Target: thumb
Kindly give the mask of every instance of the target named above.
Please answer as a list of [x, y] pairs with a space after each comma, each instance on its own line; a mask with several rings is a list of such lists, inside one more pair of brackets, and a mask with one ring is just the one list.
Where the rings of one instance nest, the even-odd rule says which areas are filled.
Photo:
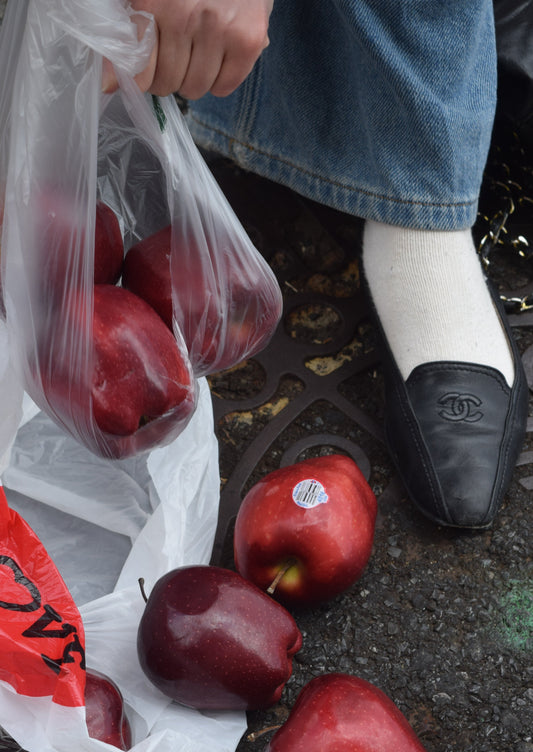
[[102, 71], [102, 92], [106, 94], [111, 94], [115, 92], [118, 88], [118, 84], [112, 64], [107, 58], [103, 58]]
[[[145, 69], [135, 76], [135, 80], [141, 91], [145, 92], [149, 90], [155, 76], [157, 65], [159, 42], [159, 32], [156, 30], [155, 40], [148, 63]], [[103, 57], [102, 74], [102, 91], [106, 94], [113, 94], [118, 88], [118, 81], [112, 63], [107, 59]], [[147, 22], [145, 18], [139, 15], [134, 15], [133, 19], [137, 25], [138, 29], [138, 37], [141, 39], [146, 29]]]
[[135, 81], [143, 93], [149, 90], [155, 77], [158, 57], [159, 39], [157, 34], [148, 64], [145, 69], [135, 76]]

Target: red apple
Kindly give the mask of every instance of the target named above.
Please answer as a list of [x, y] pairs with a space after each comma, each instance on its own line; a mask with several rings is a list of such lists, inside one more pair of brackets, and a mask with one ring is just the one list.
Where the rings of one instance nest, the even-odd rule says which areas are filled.
[[[159, 314], [171, 329], [173, 325], [173, 293], [178, 304], [174, 312], [188, 348], [195, 374], [202, 375], [227, 368], [258, 352], [266, 345], [273, 333], [281, 314], [281, 295], [265, 287], [260, 274], [254, 281], [254, 273], [243, 260], [241, 268], [231, 269], [231, 254], [227, 257], [221, 252], [215, 260], [189, 245], [183, 252], [178, 247], [172, 254], [172, 229], [168, 226], [131, 247], [125, 256], [122, 282], [123, 286], [145, 299]], [[180, 273], [171, 273], [173, 264]]]
[[[36, 203], [37, 210], [34, 220], [34, 228], [39, 255], [42, 262], [37, 271], [42, 273], [44, 285], [61, 299], [64, 289], [69, 286], [82, 287], [87, 277], [82, 255], [88, 219], [85, 205], [78, 198], [59, 191], [51, 189], [40, 194]], [[124, 254], [123, 241], [118, 220], [114, 212], [102, 200], [96, 203], [94, 244], [93, 275], [90, 281], [99, 284], [115, 284], [120, 277]]]
[[69, 288], [80, 289], [83, 285], [87, 272], [83, 257], [84, 248], [86, 241], [86, 228], [87, 216], [81, 201], [77, 197], [59, 189], [49, 188], [33, 195], [31, 205], [36, 208], [29, 219], [33, 233], [33, 246], [22, 250], [28, 254], [31, 273], [37, 279], [29, 279], [40, 293], [45, 304], [59, 306]]
[[287, 605], [307, 606], [331, 599], [352, 585], [361, 575], [370, 557], [373, 543], [377, 505], [375, 496], [356, 463], [345, 455], [330, 455], [300, 462], [269, 473], [250, 489], [239, 508], [234, 533], [234, 555], [236, 568], [243, 576]]
[[131, 728], [124, 710], [124, 703], [122, 695], [117, 685], [108, 677], [103, 674], [92, 669], [87, 669], [86, 674], [85, 702], [86, 722], [90, 737], [117, 747], [121, 750], [129, 750], [132, 745], [132, 737]]
[[172, 226], [168, 226], [131, 247], [126, 254], [124, 261], [122, 280], [122, 286], [141, 297], [152, 306], [172, 331], [173, 325], [173, 319], [172, 294], [170, 268], [171, 232]]
[[65, 311], [66, 320], [50, 327], [48, 344], [41, 343], [41, 362], [40, 373], [47, 402], [42, 409], [48, 407], [94, 451], [109, 457], [123, 457], [169, 442], [182, 430], [194, 410], [196, 390], [189, 363], [172, 334], [149, 305], [129, 291], [110, 285], [95, 285], [89, 348], [93, 360], [91, 373], [85, 373], [76, 361], [87, 333], [86, 317], [90, 316], [89, 300], [80, 294]]
[[94, 260], [94, 284], [116, 284], [121, 275], [124, 253], [123, 240], [118, 219], [112, 209], [100, 200], [96, 205]]
[[302, 637], [293, 618], [284, 608], [237, 573], [220, 567], [198, 565], [178, 568], [160, 578], [150, 594], [139, 626], [137, 647], [141, 666], [149, 680], [166, 695], [184, 705], [207, 710], [240, 710], [266, 708], [277, 702], [292, 671], [292, 657], [301, 647]]
[[304, 686], [297, 698], [288, 719], [272, 738], [264, 752], [424, 752], [424, 748], [405, 717], [391, 699], [382, 691], [370, 683], [357, 677], [340, 673], [332, 673], [317, 677]]
[[[124, 254], [123, 240], [118, 219], [109, 206], [100, 201], [96, 203], [93, 278], [85, 269], [82, 257], [82, 250], [85, 240], [87, 219], [80, 201], [54, 189], [39, 194], [31, 221], [35, 242], [33, 247], [28, 249], [31, 270], [30, 284], [39, 290], [44, 306], [59, 305], [70, 287], [81, 289], [88, 279], [97, 284], [115, 284], [120, 278]], [[0, 206], [0, 228], [3, 220], [3, 202]]]

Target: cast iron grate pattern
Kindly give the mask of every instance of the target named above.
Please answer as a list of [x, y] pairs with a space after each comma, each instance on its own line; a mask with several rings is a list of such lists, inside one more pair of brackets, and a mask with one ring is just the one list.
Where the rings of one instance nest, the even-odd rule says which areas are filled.
[[[267, 374], [264, 386], [259, 393], [252, 398], [242, 400], [224, 399], [213, 395], [215, 422], [216, 426], [224, 416], [235, 411], [254, 411], [272, 399], [282, 378], [288, 374], [302, 381], [305, 387], [276, 415], [272, 418], [243, 450], [221, 492], [220, 518], [214, 545], [212, 561], [218, 563], [222, 561], [234, 519], [238, 511], [244, 490], [254, 471], [277, 437], [309, 407], [320, 400], [325, 400], [343, 412], [352, 421], [382, 443], [383, 433], [379, 419], [342, 395], [339, 387], [350, 377], [379, 366], [379, 358], [375, 348], [349, 357], [336, 369], [325, 375], [316, 374], [306, 365], [312, 358], [325, 357], [333, 358], [353, 341], [361, 324], [369, 318], [365, 297], [361, 292], [354, 298], [338, 299], [304, 293], [291, 296], [286, 301], [282, 321], [268, 347], [255, 358]], [[301, 306], [327, 305], [337, 312], [342, 321], [336, 336], [326, 344], [311, 345], [293, 340], [285, 324], [290, 312]], [[298, 439], [284, 449], [279, 462], [280, 467], [297, 461], [305, 450], [326, 446], [347, 453], [358, 463], [366, 478], [370, 477], [371, 461], [361, 446], [348, 437], [326, 431], [312, 432]], [[533, 387], [533, 344], [522, 353], [529, 385]], [[513, 327], [531, 327], [533, 323], [533, 312], [510, 316]], [[395, 476], [383, 492], [399, 500], [404, 491]], [[518, 465], [533, 464], [533, 451], [523, 451], [519, 459]], [[525, 489], [533, 490], [533, 475], [519, 480]], [[506, 291], [507, 298], [522, 298], [522, 291]], [[528, 434], [533, 433], [533, 418], [528, 423]]]

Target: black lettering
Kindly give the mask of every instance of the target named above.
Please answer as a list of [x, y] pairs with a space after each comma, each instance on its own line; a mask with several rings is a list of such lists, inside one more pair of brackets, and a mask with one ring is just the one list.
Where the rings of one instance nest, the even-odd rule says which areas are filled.
[[32, 599], [31, 603], [19, 604], [0, 600], [0, 607], [9, 610], [24, 612], [31, 612], [40, 608], [41, 604], [41, 598], [40, 593], [36, 585], [29, 580], [23, 573], [21, 569], [15, 561], [10, 557], [4, 555], [0, 555], [0, 565], [6, 566], [12, 570], [14, 574], [14, 579], [16, 583], [26, 588]]
[[59, 674], [62, 662], [62, 659], [53, 659], [41, 653], [41, 657], [45, 663], [54, 673]]
[[65, 664], [74, 663], [74, 658], [73, 653], [79, 654], [80, 658], [80, 667], [85, 671], [85, 654], [84, 649], [79, 639], [77, 632], [75, 632], [73, 636], [73, 640], [65, 646], [62, 656], [56, 659], [51, 658], [43, 654], [41, 656], [46, 665], [57, 674], [59, 674], [62, 665]]
[[85, 652], [83, 647], [76, 632], [73, 636], [73, 640], [65, 648], [63, 655], [63, 663], [73, 663], [75, 662], [73, 654], [78, 654], [80, 658], [80, 666], [84, 671], [86, 667], [85, 660]]
[[[51, 606], [47, 604], [44, 607], [44, 614], [31, 626], [22, 633], [23, 637], [42, 638], [64, 638], [76, 631], [76, 627], [67, 623], [62, 623], [62, 616]], [[61, 623], [61, 627], [57, 629], [46, 629], [53, 622]]]

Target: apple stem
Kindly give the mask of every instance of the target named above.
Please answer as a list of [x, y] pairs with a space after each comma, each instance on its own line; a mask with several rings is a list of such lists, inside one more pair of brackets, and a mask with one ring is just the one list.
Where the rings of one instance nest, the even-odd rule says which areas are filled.
[[148, 600], [148, 599], [145, 592], [144, 585], [145, 581], [143, 577], [140, 577], [138, 580], [139, 585], [142, 596], [145, 602], [146, 604]]
[[254, 742], [263, 735], [271, 731], [279, 729], [281, 727], [281, 723], [277, 725], [273, 725], [263, 728], [251, 733], [246, 737], [246, 741]]
[[273, 595], [280, 581], [289, 569], [297, 563], [296, 559], [291, 558], [286, 561], [284, 565], [277, 574], [273, 581], [269, 586], [266, 591], [269, 595]]

